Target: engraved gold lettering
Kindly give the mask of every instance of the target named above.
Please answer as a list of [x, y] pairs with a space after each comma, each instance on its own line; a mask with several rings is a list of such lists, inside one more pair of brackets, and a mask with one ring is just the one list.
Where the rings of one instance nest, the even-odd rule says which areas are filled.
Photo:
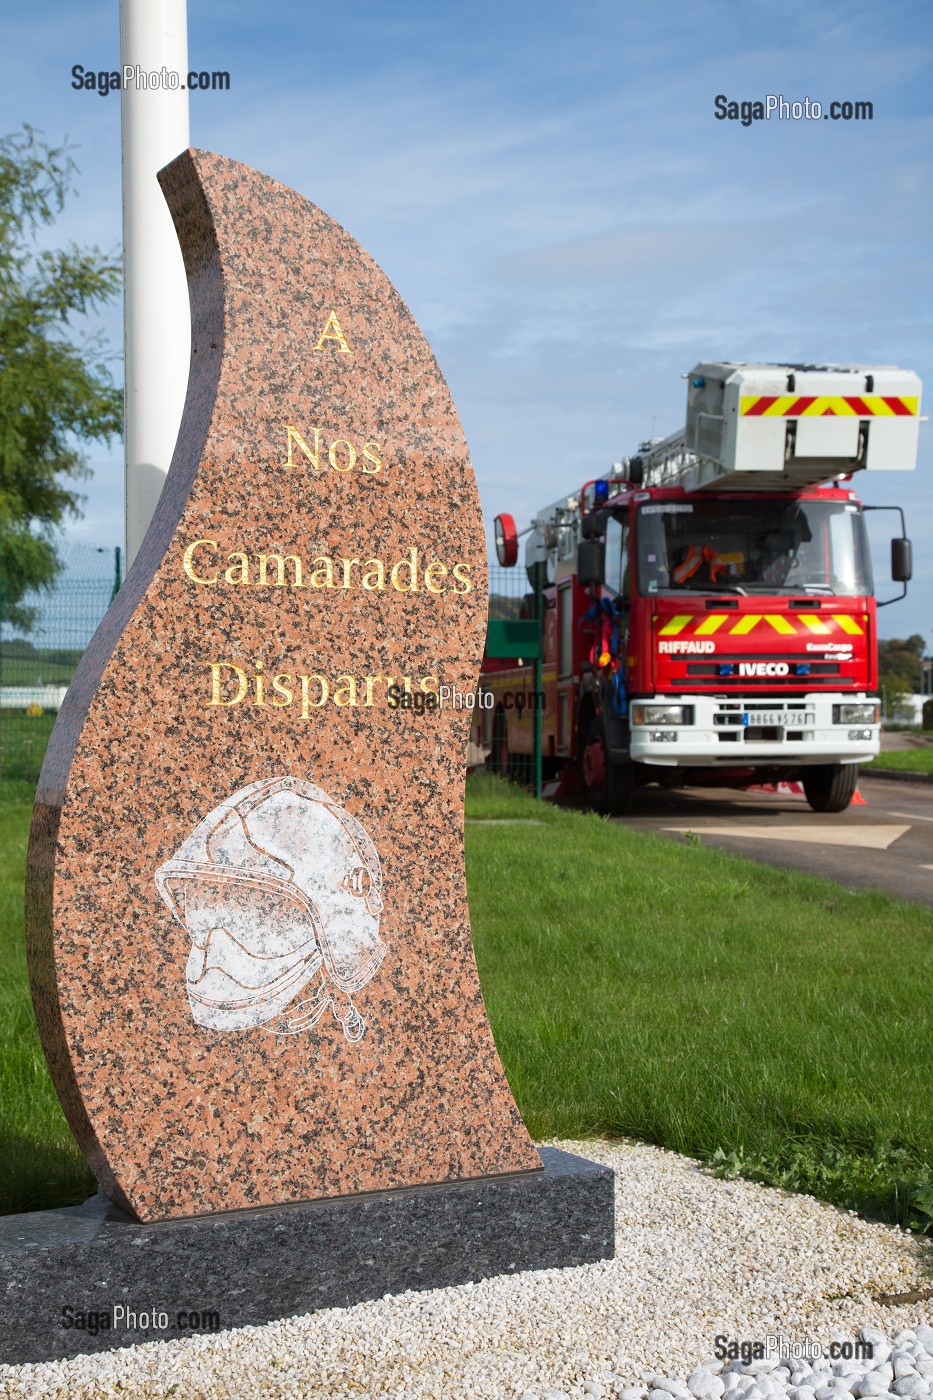
[[216, 550], [218, 546], [216, 541], [207, 539], [201, 539], [188, 546], [184, 554], [183, 565], [185, 574], [196, 583], [204, 585], [215, 585], [219, 581], [216, 572], [212, 578], [201, 577], [195, 571], [193, 564], [194, 553], [200, 546], [206, 546]]
[[452, 573], [455, 579], [464, 585], [462, 588], [455, 588], [454, 592], [460, 594], [468, 594], [472, 589], [472, 583], [470, 580], [470, 566], [462, 562], [457, 562], [452, 569]]
[[419, 676], [368, 675], [361, 677], [346, 673], [333, 677], [318, 673], [297, 674], [279, 673], [269, 678], [263, 659], [256, 659], [249, 667], [229, 661], [207, 663], [211, 672], [211, 706], [231, 708], [249, 700], [252, 689], [252, 705], [283, 710], [297, 704], [300, 686], [300, 720], [310, 720], [312, 710], [321, 710], [330, 703], [339, 708], [373, 707], [387, 704], [393, 710], [403, 699], [403, 708], [413, 709], [419, 694], [439, 697], [440, 683], [437, 675]]
[[376, 556], [362, 560], [358, 557], [318, 555], [310, 559], [298, 553], [265, 552], [253, 554], [239, 548], [225, 555], [226, 565], [222, 574], [218, 575], [215, 559], [218, 549], [217, 541], [205, 538], [190, 543], [183, 555], [183, 572], [193, 583], [205, 586], [223, 584], [236, 588], [270, 587], [295, 589], [304, 587], [382, 592], [390, 586], [397, 592], [442, 594], [448, 590], [451, 580], [456, 582], [453, 592], [461, 596], [472, 592], [471, 565], [461, 561], [450, 565], [438, 559], [422, 564], [423, 554], [418, 546], [410, 546], [391, 564]]
[[435, 586], [434, 577], [445, 578], [448, 572], [447, 566], [438, 561], [434, 561], [425, 568], [424, 580], [426, 589], [430, 592], [437, 594], [444, 592], [444, 585]]
[[[247, 674], [237, 665], [228, 662], [210, 663], [212, 675], [212, 696], [210, 704], [216, 706], [231, 706], [241, 703], [247, 693], [249, 686], [249, 679]], [[223, 699], [221, 686], [222, 678], [222, 672], [224, 668], [235, 672], [238, 678], [238, 685], [237, 694], [231, 699]]]
[[291, 675], [287, 673], [282, 673], [274, 676], [272, 683], [273, 692], [285, 698], [280, 700], [272, 699], [271, 703], [273, 707], [286, 707], [292, 704], [293, 693], [289, 685], [292, 679]]
[[[363, 445], [363, 462], [361, 466], [363, 474], [375, 474], [381, 470], [383, 464], [381, 458], [377, 454], [382, 451], [381, 444], [375, 441], [369, 441]], [[367, 467], [367, 462], [372, 464]]]
[[[318, 674], [306, 675], [302, 674], [298, 677], [301, 689], [301, 701], [302, 705], [300, 718], [306, 721], [309, 717], [309, 708], [319, 708], [325, 704], [329, 695], [330, 688], [326, 677]], [[321, 692], [319, 700], [312, 700], [310, 696], [311, 682], [318, 682]]]
[[312, 426], [309, 431], [309, 436], [313, 435], [313, 447], [294, 424], [285, 424], [287, 439], [286, 468], [300, 468], [303, 464], [296, 456], [296, 451], [302, 455], [316, 472], [321, 472], [328, 464], [334, 470], [343, 474], [349, 473], [358, 465], [364, 474], [373, 475], [382, 470], [384, 465], [380, 454], [382, 450], [381, 444], [374, 440], [366, 441], [361, 450], [350, 438], [340, 437], [334, 439], [328, 444], [320, 427]]
[[366, 561], [365, 570], [362, 576], [362, 585], [364, 589], [372, 591], [377, 590], [383, 590], [385, 586], [385, 567], [381, 560], [375, 558]]
[[334, 704], [338, 706], [357, 706], [357, 685], [355, 677], [351, 675], [339, 675], [336, 680], [333, 698]]
[[233, 552], [227, 555], [227, 559], [233, 561], [223, 574], [226, 582], [234, 586], [250, 586], [248, 554], [240, 552]]
[[365, 677], [365, 696], [364, 705], [369, 708], [374, 704], [373, 693], [373, 688], [374, 684], [382, 682], [388, 686], [394, 683], [394, 678], [378, 675], [369, 675]]
[[360, 561], [357, 559], [339, 558], [339, 562], [343, 567], [343, 580], [342, 584], [343, 588], [347, 589], [351, 587], [350, 575], [350, 571], [354, 566], [359, 567]]
[[[336, 439], [330, 446], [328, 452], [328, 459], [332, 468], [337, 471], [346, 472], [352, 470], [357, 461], [357, 452], [354, 446], [346, 439]], [[347, 460], [345, 464], [341, 464], [337, 451], [338, 447], [346, 448]]]
[[314, 350], [323, 350], [324, 342], [330, 340], [338, 343], [338, 353], [352, 354], [341, 327], [336, 312], [331, 310], [324, 328]]
[[259, 564], [259, 572], [258, 585], [268, 585], [267, 570], [269, 563], [274, 563], [277, 573], [277, 577], [274, 582], [274, 586], [286, 586], [286, 564], [291, 563], [294, 567], [294, 580], [291, 587], [303, 587], [303, 573], [301, 559], [295, 555], [284, 556], [276, 554], [260, 554], [258, 558]]
[[320, 470], [320, 429], [316, 427], [311, 428], [315, 439], [315, 449], [311, 449], [298, 429], [294, 425], [286, 424], [287, 440], [287, 460], [283, 465], [289, 468], [296, 467], [300, 464], [293, 459], [293, 444], [297, 443], [299, 448], [311, 463], [316, 472]]
[[[397, 591], [418, 592], [418, 551], [415, 547], [411, 547], [408, 552], [409, 558], [398, 562], [393, 565], [390, 574], [391, 584]], [[404, 584], [399, 582], [399, 573], [400, 569], [407, 569], [410, 577], [410, 583]]]
[[314, 559], [315, 568], [310, 577], [311, 586], [317, 588], [334, 588], [333, 569], [333, 563], [330, 557], [324, 556], [319, 556]]

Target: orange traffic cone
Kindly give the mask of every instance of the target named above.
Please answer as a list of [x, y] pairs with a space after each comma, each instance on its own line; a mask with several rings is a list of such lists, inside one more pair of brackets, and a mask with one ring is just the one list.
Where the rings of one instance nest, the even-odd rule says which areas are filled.
[[861, 794], [859, 789], [857, 788], [851, 800], [851, 805], [868, 805], [866, 799]]

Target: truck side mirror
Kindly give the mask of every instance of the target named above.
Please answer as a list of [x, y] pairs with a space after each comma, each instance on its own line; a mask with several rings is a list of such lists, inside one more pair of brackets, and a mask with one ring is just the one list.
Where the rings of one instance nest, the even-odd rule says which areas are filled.
[[590, 540], [597, 539], [604, 534], [606, 526], [607, 512], [598, 510], [584, 516], [581, 522], [581, 535], [584, 540]]
[[605, 570], [604, 553], [604, 543], [599, 540], [582, 540], [578, 546], [577, 563], [577, 574], [579, 583], [584, 587], [603, 584]]
[[904, 583], [908, 582], [912, 577], [912, 545], [910, 539], [903, 537], [891, 539], [891, 576], [893, 581]]

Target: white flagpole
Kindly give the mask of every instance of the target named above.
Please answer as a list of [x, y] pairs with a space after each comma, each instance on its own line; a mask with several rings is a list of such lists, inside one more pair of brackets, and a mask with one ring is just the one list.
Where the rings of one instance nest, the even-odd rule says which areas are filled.
[[157, 171], [189, 146], [186, 0], [120, 0], [121, 69], [123, 78], [121, 97], [123, 188], [125, 402], [125, 543], [127, 568], [136, 555], [158, 501], [175, 444], [187, 386], [190, 346], [190, 321], [186, 279], [175, 230], [156, 177]]

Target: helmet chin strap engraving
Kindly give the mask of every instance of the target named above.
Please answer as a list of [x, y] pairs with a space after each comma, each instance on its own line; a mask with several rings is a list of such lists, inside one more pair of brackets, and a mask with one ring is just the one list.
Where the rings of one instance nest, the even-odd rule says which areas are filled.
[[327, 989], [319, 991], [317, 995], [297, 1003], [288, 1015], [281, 1016], [275, 1023], [267, 1025], [265, 1029], [277, 1035], [288, 1035], [300, 1033], [315, 1025], [329, 1008], [348, 1041], [353, 1042], [360, 1040], [365, 1032], [365, 1021], [353, 1004], [349, 996], [336, 997]]
[[[366, 1023], [351, 998], [373, 978], [387, 951], [378, 929], [383, 908], [381, 864], [373, 842], [359, 822], [318, 787], [301, 779], [282, 776], [248, 784], [212, 810], [154, 875], [158, 893], [192, 940], [185, 973], [191, 1017], [204, 1028], [226, 1032], [261, 1028], [277, 1036], [300, 1034], [315, 1027], [329, 1008], [349, 1043], [362, 1039]], [[294, 1001], [317, 975], [314, 993]]]

